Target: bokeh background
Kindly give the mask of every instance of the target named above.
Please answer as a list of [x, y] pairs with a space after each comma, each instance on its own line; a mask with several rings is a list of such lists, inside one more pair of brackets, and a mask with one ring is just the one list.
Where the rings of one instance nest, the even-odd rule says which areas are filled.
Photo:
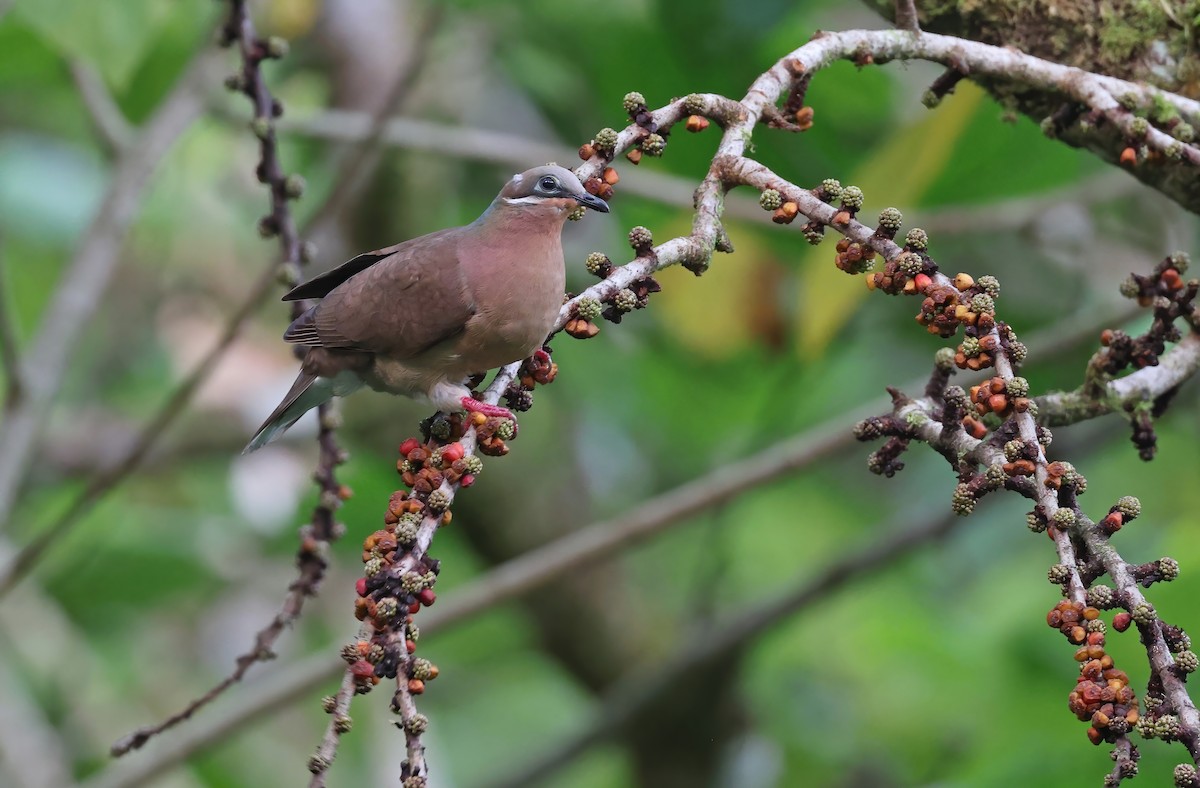
[[[1042, 621], [1059, 594], [1044, 578], [1054, 551], [1024, 526], [1025, 503], [1014, 496], [991, 497], [948, 535], [870, 571], [797, 611], [782, 611], [759, 633], [648, 695], [627, 690], [695, 643], [889, 534], [946, 518], [955, 481], [942, 460], [916, 446], [894, 480], [867, 473], [865, 446], [851, 445], [684, 521], [599, 566], [421, 639], [443, 675], [419, 701], [432, 723], [426, 738], [436, 786], [482, 786], [516, 772], [589, 730], [631, 696], [641, 700], [614, 736], [584, 748], [544, 784], [563, 786], [1097, 785], [1110, 764], [1065, 708], [1077, 671], [1070, 647]], [[372, 177], [321, 221], [313, 273], [355, 254], [476, 217], [510, 173], [552, 158], [566, 164], [599, 127], [622, 124], [621, 96], [638, 89], [654, 107], [695, 90], [740, 97], [752, 79], [817, 30], [884, 25], [862, 5], [840, 2], [664, 0], [445, 2], [422, 47], [413, 40], [434, 6], [414, 0], [262, 0], [253, 4], [260, 31], [291, 40], [290, 56], [264, 70], [284, 106], [282, 162], [309, 184], [295, 211], [309, 223], [400, 72], [418, 69]], [[133, 785], [137, 768], [187, 736], [184, 728], [114, 765], [105, 753], [118, 735], [174, 711], [222, 676], [276, 609], [291, 578], [297, 530], [313, 505], [314, 424], [305, 421], [278, 445], [243, 459], [240, 448], [295, 375], [290, 351], [280, 340], [288, 310], [270, 298], [142, 468], [99, 504], [72, 513], [73, 529], [0, 605], [0, 785]], [[876, 297], [832, 266], [832, 241], [814, 249], [743, 196], [731, 201], [734, 256], [719, 256], [704, 278], [669, 269], [649, 307], [587, 342], [557, 339], [558, 382], [540, 391], [509, 457], [490, 461], [435, 543], [443, 599], [503, 559], [598, 520], [619, 516], [699, 475], [719, 471], [805, 430], [850, 429], [854, 409], [926, 374], [939, 343], [913, 323], [914, 302]], [[1036, 392], [1076, 386], [1101, 329], [1131, 316], [1115, 289], [1128, 270], [1146, 270], [1172, 249], [1196, 249], [1195, 219], [1127, 176], [1052, 141], [968, 84], [932, 112], [919, 99], [937, 70], [919, 63], [858, 70], [844, 63], [819, 74], [808, 93], [817, 125], [804, 135], [759, 129], [755, 155], [802, 185], [833, 176], [866, 190], [866, 217], [891, 204], [928, 231], [943, 267], [1002, 279], [1001, 312], [1031, 345], [1027, 375]], [[160, 160], [70, 363], [0, 546], [7, 555], [59, 515], [87, 481], [108, 468], [218, 336], [228, 315], [279, 252], [254, 229], [266, 206], [244, 99], [219, 87], [236, 62], [227, 52], [208, 82], [211, 107]], [[145, 123], [201, 49], [211, 48], [224, 5], [210, 0], [22, 0], [0, 4], [0, 247], [5, 316], [26, 348], [89, 223], [100, 209], [116, 165], [81, 98], [80, 82], [98, 82], [130, 125]], [[1115, 540], [1131, 561], [1177, 557], [1184, 575], [1151, 595], [1166, 620], [1196, 628], [1200, 429], [1194, 382], [1159, 424], [1159, 459], [1141, 463], [1116, 416], [1058, 431], [1051, 457], [1071, 460], [1090, 480], [1084, 507], [1101, 515], [1119, 495], [1139, 495], [1146, 515]], [[426, 414], [415, 404], [364, 392], [345, 404], [342, 439], [353, 455], [339, 475], [355, 491], [322, 593], [279, 644], [278, 655], [191, 724], [235, 712], [304, 660], [331, 658], [356, 630], [352, 609], [361, 538], [377, 527], [396, 480], [395, 447]], [[337, 686], [333, 677], [190, 753], [178, 767], [138, 779], [160, 787], [304, 785], [306, 760], [327, 722], [318, 700]], [[621, 165], [614, 210], [566, 228], [569, 288], [585, 288], [584, 256], [593, 249], [624, 261], [628, 227], [642, 223], [663, 240], [690, 227], [690, 196], [718, 140], [715, 127], [699, 135], [675, 133], [664, 159]], [[330, 784], [394, 785], [403, 748], [382, 691], [358, 700]], [[1148, 742], [1142, 780], [1163, 785], [1183, 750]], [[1144, 683], [1145, 658], [1132, 634], [1111, 640], [1118, 664]]]

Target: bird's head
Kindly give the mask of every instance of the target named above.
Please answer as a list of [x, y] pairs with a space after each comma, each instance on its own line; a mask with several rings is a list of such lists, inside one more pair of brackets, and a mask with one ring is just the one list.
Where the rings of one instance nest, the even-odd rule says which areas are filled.
[[605, 201], [587, 192], [575, 174], [564, 167], [548, 164], [514, 175], [500, 192], [497, 201], [503, 205], [544, 207], [565, 214], [579, 205], [602, 212], [609, 212], [609, 206]]

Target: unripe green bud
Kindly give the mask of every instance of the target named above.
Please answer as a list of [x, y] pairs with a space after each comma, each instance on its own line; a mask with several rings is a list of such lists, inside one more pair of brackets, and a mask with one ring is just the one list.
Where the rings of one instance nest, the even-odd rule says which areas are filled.
[[600, 318], [603, 308], [600, 301], [591, 297], [584, 297], [576, 300], [576, 314], [582, 319], [593, 322]]
[[908, 247], [918, 251], [923, 251], [927, 249], [928, 245], [928, 235], [922, 228], [913, 228], [908, 231], [905, 240]]
[[760, 194], [759, 203], [764, 210], [771, 211], [777, 210], [782, 205], [783, 201], [781, 193], [774, 189], [767, 189]]
[[901, 227], [903, 218], [902, 213], [897, 209], [893, 207], [889, 207], [881, 211], [878, 222], [879, 226], [891, 231], [895, 232]]
[[634, 91], [626, 94], [623, 99], [622, 105], [625, 112], [631, 115], [635, 114], [646, 107], [646, 101], [644, 96], [639, 92]]
[[848, 186], [843, 189], [840, 197], [842, 206], [849, 211], [856, 211], [861, 208], [864, 200], [864, 195], [861, 189], [856, 186]]
[[617, 131], [609, 127], [605, 127], [598, 131], [595, 136], [594, 141], [597, 148], [610, 155], [615, 148], [619, 136]]

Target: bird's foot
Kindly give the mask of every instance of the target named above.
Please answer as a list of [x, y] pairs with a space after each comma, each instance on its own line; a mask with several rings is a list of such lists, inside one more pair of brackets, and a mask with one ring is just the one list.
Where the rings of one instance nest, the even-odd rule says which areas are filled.
[[466, 395], [461, 400], [462, 407], [470, 414], [481, 413], [484, 417], [505, 419], [512, 423], [512, 438], [516, 437], [518, 430], [518, 423], [512, 412], [507, 408], [482, 402]]

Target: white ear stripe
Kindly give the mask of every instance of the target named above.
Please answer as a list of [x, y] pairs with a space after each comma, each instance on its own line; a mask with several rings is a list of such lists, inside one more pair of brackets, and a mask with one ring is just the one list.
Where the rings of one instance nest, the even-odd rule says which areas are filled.
[[523, 179], [523, 173], [517, 173], [511, 178], [512, 182], [517, 183], [521, 182]]

